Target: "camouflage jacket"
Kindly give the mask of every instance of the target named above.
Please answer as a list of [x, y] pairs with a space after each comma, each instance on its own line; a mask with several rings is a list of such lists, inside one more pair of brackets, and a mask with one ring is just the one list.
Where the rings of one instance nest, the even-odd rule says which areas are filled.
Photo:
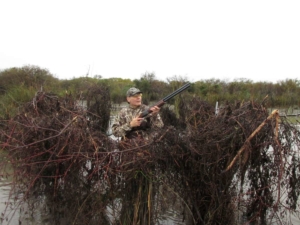
[[149, 140], [151, 131], [154, 128], [160, 128], [164, 125], [162, 120], [159, 114], [157, 114], [146, 119], [145, 118], [146, 126], [141, 127], [133, 128], [130, 127], [130, 123], [132, 119], [136, 117], [145, 110], [149, 108], [149, 107], [143, 104], [137, 108], [132, 108], [129, 106], [125, 108], [121, 109], [121, 110], [117, 116], [116, 116], [112, 125], [112, 133], [117, 137], [121, 137], [123, 138], [128, 135], [135, 130], [138, 130], [144, 139]]

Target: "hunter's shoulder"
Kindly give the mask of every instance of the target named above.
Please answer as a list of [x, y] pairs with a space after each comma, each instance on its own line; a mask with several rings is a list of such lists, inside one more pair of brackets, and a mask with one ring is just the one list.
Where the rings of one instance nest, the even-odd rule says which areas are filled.
[[136, 110], [129, 107], [125, 107], [123, 108], [119, 111], [119, 115], [125, 115], [130, 114], [134, 111]]
[[130, 108], [126, 107], [122, 108], [119, 112], [119, 115], [124, 115], [128, 114], [129, 111], [130, 113]]
[[130, 106], [122, 108], [119, 112], [119, 114], [120, 116], [125, 115], [131, 114], [134, 113], [148, 109], [148, 106], [143, 104], [141, 105], [137, 108], [131, 108]]

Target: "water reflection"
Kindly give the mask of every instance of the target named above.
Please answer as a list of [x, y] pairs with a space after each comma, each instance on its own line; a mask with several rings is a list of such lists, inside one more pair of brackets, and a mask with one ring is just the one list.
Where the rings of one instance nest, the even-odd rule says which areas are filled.
[[0, 209], [1, 213], [4, 212], [6, 216], [4, 218], [2, 213], [1, 216], [1, 224], [5, 225], [10, 223], [11, 221], [11, 224], [19, 224], [19, 213], [14, 213], [14, 211], [7, 207], [9, 197], [10, 189], [9, 183], [4, 179], [1, 179], [0, 184]]

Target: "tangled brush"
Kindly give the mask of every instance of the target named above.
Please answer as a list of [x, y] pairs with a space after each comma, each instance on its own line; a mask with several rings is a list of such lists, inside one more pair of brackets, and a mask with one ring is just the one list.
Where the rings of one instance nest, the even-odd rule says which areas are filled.
[[[114, 140], [105, 133], [109, 125], [111, 104], [107, 87], [103, 86], [90, 87], [87, 93], [81, 93], [79, 100], [85, 99], [86, 105], [78, 105], [78, 96], [67, 95], [62, 98], [49, 93], [38, 92], [31, 102], [27, 103], [18, 115], [11, 119], [1, 121], [1, 147], [6, 154], [7, 161], [2, 163], [2, 172], [7, 165], [13, 167], [10, 199], [17, 199], [20, 208], [25, 203], [31, 206], [25, 209], [31, 212], [39, 209], [38, 205], [42, 205], [47, 214], [47, 220], [59, 224], [63, 221], [67, 224], [156, 224], [163, 222], [167, 212], [176, 207], [178, 224], [239, 224], [243, 222], [263, 223], [282, 220], [278, 213], [288, 209], [293, 211], [297, 210], [297, 201], [299, 194], [299, 161], [296, 151], [299, 145], [299, 131], [275, 111], [270, 114], [262, 103], [246, 102], [235, 104], [224, 104], [217, 115], [213, 106], [197, 98], [181, 98], [177, 114], [166, 105], [161, 110], [161, 115], [165, 125], [163, 129], [153, 131], [155, 138], [150, 142], [139, 140], [125, 142]], [[16, 192], [23, 194], [16, 197]]]

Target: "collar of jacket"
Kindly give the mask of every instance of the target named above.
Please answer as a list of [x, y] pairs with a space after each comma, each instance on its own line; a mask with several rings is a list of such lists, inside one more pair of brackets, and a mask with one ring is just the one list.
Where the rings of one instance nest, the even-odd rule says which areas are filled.
[[135, 108], [130, 105], [129, 104], [129, 108], [132, 109], [136, 110], [141, 108], [143, 106], [141, 105]]

